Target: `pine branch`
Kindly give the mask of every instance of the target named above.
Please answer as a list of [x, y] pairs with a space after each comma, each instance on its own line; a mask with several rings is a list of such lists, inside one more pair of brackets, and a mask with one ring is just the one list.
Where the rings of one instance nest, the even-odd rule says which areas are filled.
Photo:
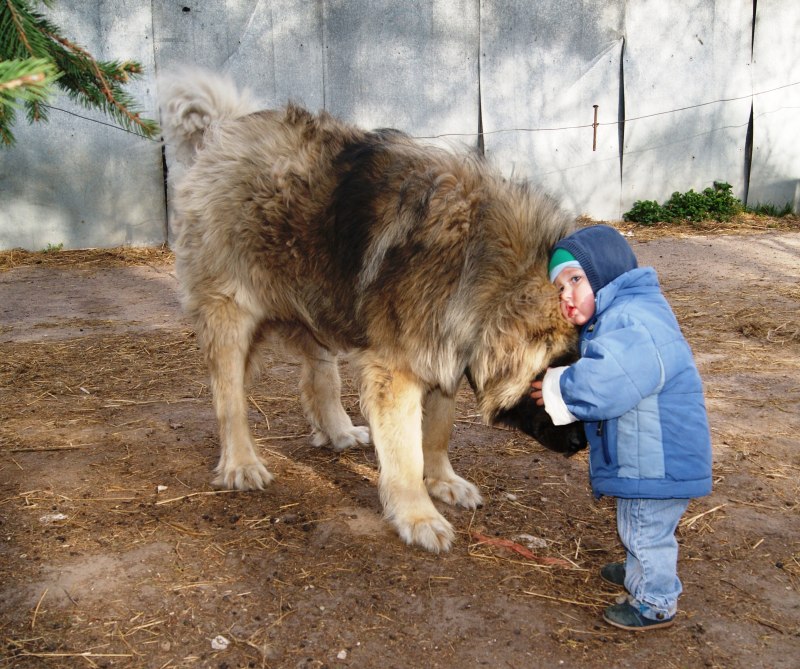
[[[134, 61], [97, 61], [86, 49], [62, 35], [60, 29], [33, 9], [31, 0], [0, 0], [0, 63], [46, 61], [50, 64], [52, 74], [39, 84], [35, 80], [27, 88], [20, 85], [10, 86], [0, 93], [0, 143], [11, 144], [14, 140], [10, 129], [15, 117], [15, 108], [22, 104], [30, 122], [46, 120], [45, 92], [54, 83], [72, 99], [88, 108], [95, 108], [104, 112], [125, 129], [148, 138], [156, 136], [159, 130], [155, 121], [142, 117], [134, 99], [124, 88], [129, 82], [142, 74], [142, 66]], [[19, 94], [31, 88], [37, 90], [37, 95]], [[42, 0], [47, 7], [52, 6], [52, 0]]]

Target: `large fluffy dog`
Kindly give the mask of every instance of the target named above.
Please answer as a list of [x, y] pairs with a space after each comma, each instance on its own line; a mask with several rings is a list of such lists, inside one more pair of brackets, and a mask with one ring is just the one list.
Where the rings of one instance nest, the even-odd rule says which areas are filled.
[[[425, 146], [395, 130], [363, 131], [324, 114], [314, 115], [294, 105], [278, 111], [261, 111], [227, 80], [204, 72], [183, 72], [161, 82], [164, 137], [189, 168], [175, 188], [177, 270], [186, 310], [193, 322], [209, 369], [222, 446], [215, 485], [241, 489], [260, 489], [273, 478], [256, 452], [248, 426], [245, 384], [260, 345], [276, 337], [302, 358], [300, 398], [317, 446], [330, 442], [337, 451], [373, 438], [380, 464], [379, 490], [385, 513], [405, 541], [433, 551], [448, 550], [454, 532], [428, 496], [470, 508], [482, 503], [477, 487], [455, 474], [447, 454], [457, 391], [467, 369], [483, 420], [526, 424], [517, 403], [528, 394], [531, 379], [574, 344], [574, 332], [558, 314], [556, 293], [545, 277], [548, 249], [571, 229], [571, 222], [549, 199], [499, 177], [478, 157]], [[370, 427], [354, 427], [341, 405], [336, 355], [347, 351], [359, 374], [361, 405]], [[568, 450], [579, 440], [574, 430], [555, 438]]]

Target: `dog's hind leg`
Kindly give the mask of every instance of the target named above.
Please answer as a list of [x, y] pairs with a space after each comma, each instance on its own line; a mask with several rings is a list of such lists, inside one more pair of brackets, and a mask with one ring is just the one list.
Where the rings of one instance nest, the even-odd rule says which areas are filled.
[[436, 552], [449, 550], [455, 535], [450, 524], [438, 511], [429, 497], [423, 478], [424, 465], [422, 443], [422, 389], [417, 379], [408, 373], [374, 364], [369, 364], [362, 367], [362, 407], [369, 421], [380, 467], [379, 490], [385, 516], [396, 528], [400, 536], [406, 543], [418, 545], [430, 551]]
[[341, 404], [341, 382], [338, 366], [337, 357], [319, 345], [309, 337], [300, 342], [295, 339], [294, 344], [302, 358], [300, 393], [304, 413], [312, 428], [312, 443], [316, 446], [322, 446], [330, 443], [336, 451], [342, 451], [357, 444], [367, 444], [370, 440], [369, 428], [365, 426], [355, 426]]
[[247, 405], [245, 382], [247, 362], [251, 352], [255, 327], [255, 319], [232, 300], [213, 300], [202, 306], [197, 320], [199, 337], [209, 370], [213, 400], [220, 431], [221, 453], [213, 484], [218, 487], [243, 490], [261, 489], [274, 478], [256, 452], [247, 421]]
[[455, 415], [455, 398], [445, 395], [435, 388], [426, 395], [423, 406], [423, 445], [425, 482], [430, 495], [450, 504], [458, 505], [467, 508], [474, 509], [482, 504], [482, 499], [477, 487], [456, 474], [452, 467], [448, 455], [449, 442]]

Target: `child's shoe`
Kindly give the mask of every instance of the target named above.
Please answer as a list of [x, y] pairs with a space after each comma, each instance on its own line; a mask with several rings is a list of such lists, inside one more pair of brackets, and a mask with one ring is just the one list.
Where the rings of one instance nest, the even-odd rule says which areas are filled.
[[633, 606], [627, 597], [621, 597], [617, 603], [606, 608], [603, 617], [604, 621], [613, 626], [630, 631], [645, 631], [664, 628], [671, 626], [674, 622], [675, 616], [667, 617], [663, 614], [659, 614], [662, 618], [654, 619], [644, 617], [637, 607]]
[[600, 571], [600, 575], [603, 580], [615, 586], [624, 587], [625, 575], [625, 563], [621, 562], [613, 562], [603, 566]]

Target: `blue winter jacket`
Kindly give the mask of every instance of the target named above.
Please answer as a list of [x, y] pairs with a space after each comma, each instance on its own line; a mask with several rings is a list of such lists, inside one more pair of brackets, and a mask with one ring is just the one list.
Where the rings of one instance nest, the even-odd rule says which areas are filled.
[[701, 380], [690, 349], [668, 304], [661, 292], [655, 271], [650, 267], [628, 270], [595, 293], [596, 308], [594, 317], [580, 329], [580, 358], [560, 378], [561, 395], [571, 413], [584, 422], [590, 449], [590, 476], [594, 494], [628, 498], [693, 498], [711, 493], [711, 444]]

